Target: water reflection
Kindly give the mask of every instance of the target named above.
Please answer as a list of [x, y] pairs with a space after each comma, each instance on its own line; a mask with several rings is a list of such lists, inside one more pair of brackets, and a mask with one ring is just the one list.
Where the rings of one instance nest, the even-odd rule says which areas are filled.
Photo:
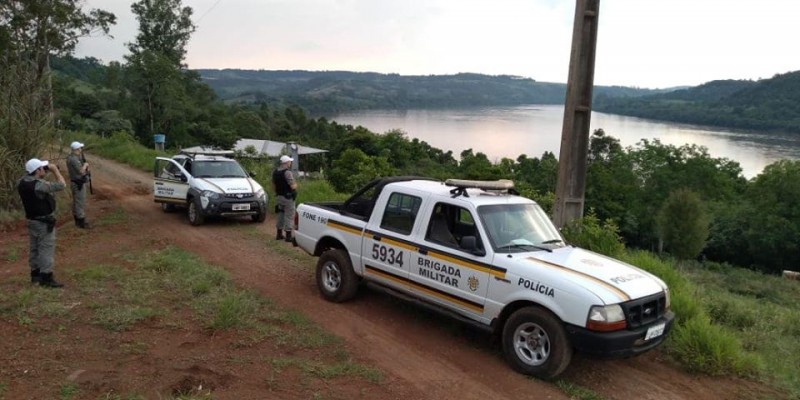
[[[451, 149], [457, 158], [461, 151], [471, 148], [476, 152], [484, 152], [492, 161], [505, 157], [515, 159], [521, 154], [539, 158], [544, 151], [559, 154], [563, 114], [563, 106], [549, 105], [529, 105], [525, 106], [438, 110], [362, 111], [339, 114], [329, 118], [341, 124], [361, 125], [375, 132], [382, 133], [392, 129], [400, 129], [406, 132], [409, 138], [417, 138], [446, 151]], [[712, 157], [724, 157], [739, 162], [746, 177], [750, 178], [761, 172], [766, 165], [781, 159], [800, 159], [800, 135], [752, 133], [664, 122], [657, 122], [638, 118], [592, 112], [591, 130], [602, 128], [606, 133], [619, 139], [623, 146], [631, 146], [643, 139], [659, 139], [662, 143], [674, 145], [695, 144], [707, 147]]]

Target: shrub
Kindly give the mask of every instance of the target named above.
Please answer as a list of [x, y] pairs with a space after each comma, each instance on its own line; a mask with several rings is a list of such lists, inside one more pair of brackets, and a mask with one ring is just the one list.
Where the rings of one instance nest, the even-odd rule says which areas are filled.
[[680, 259], [691, 259], [697, 257], [705, 246], [709, 233], [710, 220], [703, 207], [702, 201], [698, 195], [687, 189], [680, 189], [672, 192], [662, 207], [657, 217], [657, 223], [660, 237], [670, 252]]
[[573, 221], [562, 229], [562, 232], [568, 241], [580, 247], [585, 248], [598, 253], [613, 257], [620, 255], [625, 248], [617, 226], [614, 222], [610, 220], [600, 221], [594, 213], [590, 210], [589, 214], [580, 219]]

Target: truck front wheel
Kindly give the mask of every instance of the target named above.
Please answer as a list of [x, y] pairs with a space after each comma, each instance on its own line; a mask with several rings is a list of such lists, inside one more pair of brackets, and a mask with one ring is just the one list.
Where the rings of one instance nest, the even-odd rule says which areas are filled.
[[317, 264], [316, 273], [316, 281], [321, 294], [325, 299], [334, 302], [344, 302], [354, 297], [357, 291], [358, 285], [358, 278], [353, 270], [351, 261], [346, 251], [341, 249], [331, 249], [324, 252], [320, 257]]
[[202, 213], [202, 209], [199, 204], [199, 200], [195, 199], [189, 200], [188, 211], [188, 215], [189, 221], [191, 225], [195, 226], [203, 224], [205, 218]]
[[560, 320], [545, 309], [539, 307], [531, 306], [516, 310], [505, 323], [502, 335], [502, 345], [504, 354], [511, 367], [521, 373], [548, 380], [554, 378], [564, 371], [570, 362], [573, 350]]

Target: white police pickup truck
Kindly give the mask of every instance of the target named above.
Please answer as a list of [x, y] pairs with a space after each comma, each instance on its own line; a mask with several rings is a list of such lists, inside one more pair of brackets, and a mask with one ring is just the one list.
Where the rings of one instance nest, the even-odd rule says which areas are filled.
[[267, 195], [262, 187], [241, 166], [236, 160], [227, 157], [233, 151], [221, 151], [209, 150], [202, 152], [185, 152], [170, 158], [156, 157], [154, 167], [154, 201], [161, 204], [163, 212], [172, 212], [176, 207], [187, 207], [189, 222], [193, 225], [201, 225], [208, 216], [236, 217], [249, 215], [254, 222], [264, 222], [267, 215]]
[[662, 280], [640, 269], [602, 255], [567, 245], [544, 211], [533, 201], [514, 194], [512, 181], [493, 182], [449, 180], [445, 183], [412, 177], [376, 179], [343, 203], [301, 204], [297, 209], [295, 240], [302, 250], [319, 257], [316, 272], [317, 285], [323, 297], [334, 302], [346, 301], [355, 295], [360, 281], [370, 282], [404, 298], [410, 298], [499, 334], [506, 359], [516, 371], [546, 379], [554, 378], [566, 369], [574, 350], [602, 357], [627, 357], [647, 351], [662, 343], [671, 327], [675, 315], [670, 310], [669, 290]]

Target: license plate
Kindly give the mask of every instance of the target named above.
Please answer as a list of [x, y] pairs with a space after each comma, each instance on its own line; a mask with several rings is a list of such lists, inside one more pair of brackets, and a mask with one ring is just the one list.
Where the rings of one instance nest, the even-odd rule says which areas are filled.
[[664, 332], [665, 327], [665, 323], [661, 323], [661, 324], [650, 327], [647, 331], [644, 339], [645, 341], [661, 336]]
[[232, 210], [235, 211], [243, 211], [250, 210], [250, 204], [233, 204], [232, 206]]

